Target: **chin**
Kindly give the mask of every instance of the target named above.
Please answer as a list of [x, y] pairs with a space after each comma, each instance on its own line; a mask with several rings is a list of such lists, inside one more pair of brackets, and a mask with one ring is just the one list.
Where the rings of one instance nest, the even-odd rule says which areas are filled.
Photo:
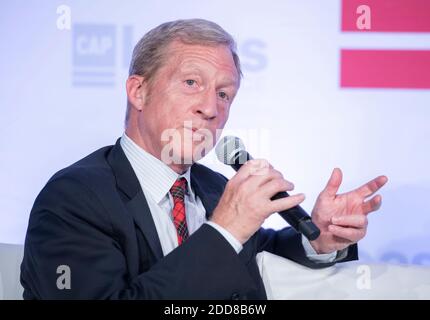
[[193, 145], [185, 149], [184, 147], [184, 149], [182, 153], [182, 163], [185, 164], [192, 164], [198, 161], [203, 158], [206, 154], [207, 153], [198, 146], [200, 145]]

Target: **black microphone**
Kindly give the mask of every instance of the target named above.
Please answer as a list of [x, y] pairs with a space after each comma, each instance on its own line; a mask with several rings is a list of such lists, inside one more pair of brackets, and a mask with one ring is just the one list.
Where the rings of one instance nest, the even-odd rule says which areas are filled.
[[[237, 172], [246, 161], [253, 159], [249, 153], [245, 149], [243, 142], [239, 138], [232, 136], [225, 136], [218, 144], [215, 151], [218, 158], [222, 163], [229, 165]], [[307, 238], [312, 241], [318, 238], [320, 234], [319, 228], [312, 222], [311, 217], [298, 205], [285, 211], [278, 212], [296, 231], [302, 233]], [[290, 196], [287, 192], [279, 192], [270, 199], [274, 200]]]

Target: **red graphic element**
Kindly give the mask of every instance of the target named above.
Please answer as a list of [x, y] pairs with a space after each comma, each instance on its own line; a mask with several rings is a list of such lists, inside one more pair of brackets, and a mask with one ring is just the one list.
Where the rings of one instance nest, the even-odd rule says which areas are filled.
[[[371, 32], [430, 32], [430, 0], [342, 0], [342, 31]], [[371, 16], [371, 26], [370, 30], [360, 30], [357, 26], [357, 20], [362, 13], [357, 13], [357, 8], [362, 5], [366, 5], [370, 8]]]
[[430, 89], [430, 50], [347, 50], [343, 49], [341, 52], [341, 87], [370, 88], [401, 88]]

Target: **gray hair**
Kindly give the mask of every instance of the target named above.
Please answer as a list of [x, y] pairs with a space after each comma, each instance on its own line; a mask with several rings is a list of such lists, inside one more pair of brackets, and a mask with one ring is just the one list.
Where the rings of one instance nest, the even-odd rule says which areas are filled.
[[[145, 81], [151, 82], [157, 72], [164, 63], [166, 54], [166, 49], [173, 41], [178, 40], [185, 44], [214, 46], [223, 45], [227, 46], [230, 50], [238, 73], [241, 78], [242, 75], [239, 58], [237, 52], [237, 46], [233, 37], [217, 24], [208, 20], [200, 19], [188, 19], [184, 20], [178, 20], [164, 23], [151, 30], [143, 36], [134, 48], [129, 69], [129, 76], [134, 75], [139, 75], [144, 77]], [[126, 123], [129, 117], [129, 106], [127, 106]]]

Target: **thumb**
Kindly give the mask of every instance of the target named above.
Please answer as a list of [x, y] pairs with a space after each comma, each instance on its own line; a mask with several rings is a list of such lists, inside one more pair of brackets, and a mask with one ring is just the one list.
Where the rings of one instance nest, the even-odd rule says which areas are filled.
[[340, 185], [342, 181], [342, 171], [338, 168], [334, 168], [332, 173], [323, 192], [326, 195], [332, 197], [336, 196], [337, 193], [339, 189]]

